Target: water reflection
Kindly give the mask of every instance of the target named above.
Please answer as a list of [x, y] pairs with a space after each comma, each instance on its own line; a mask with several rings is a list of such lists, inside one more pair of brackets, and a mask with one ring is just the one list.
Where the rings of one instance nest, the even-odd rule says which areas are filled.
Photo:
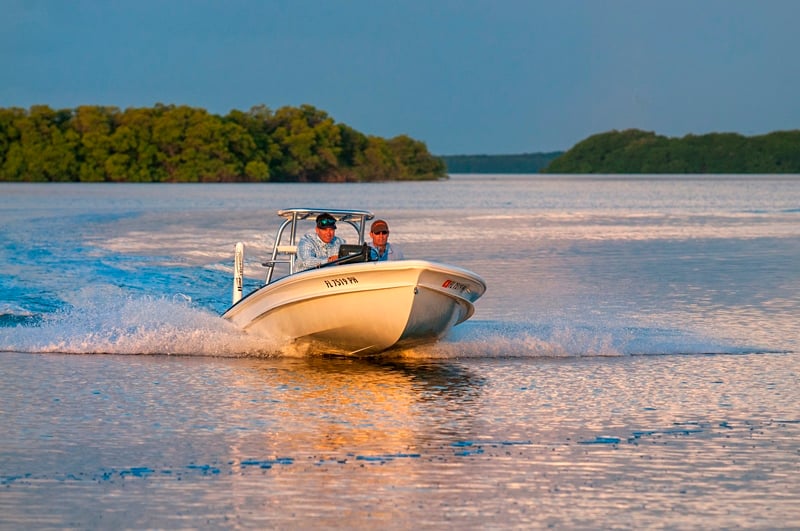
[[[260, 401], [266, 408], [253, 412], [252, 392], [245, 394], [234, 408], [237, 413], [260, 418], [265, 429], [244, 431], [237, 441], [232, 458], [245, 461], [259, 455], [272, 459], [288, 456], [319, 462], [402, 456], [419, 451], [420, 446], [443, 426], [457, 425], [462, 429], [480, 395], [483, 380], [456, 363], [392, 359], [361, 360], [330, 357], [307, 357], [309, 358], [252, 361], [255, 373], [247, 373], [249, 382], [239, 382], [252, 389], [262, 387], [269, 399]], [[261, 379], [261, 386], [252, 381], [253, 377]]]
[[618, 357], [613, 359], [455, 360], [244, 359], [152, 356], [34, 355], [4, 353], [0, 400], [4, 432], [0, 460], [0, 512], [3, 522], [14, 528], [51, 528], [67, 522], [78, 528], [160, 528], [215, 527], [292, 528], [478, 528], [497, 517], [511, 528], [613, 526], [624, 518], [637, 528], [664, 527], [775, 527], [798, 519], [798, 485], [794, 475], [800, 422], [797, 417], [797, 357], [792, 355]]

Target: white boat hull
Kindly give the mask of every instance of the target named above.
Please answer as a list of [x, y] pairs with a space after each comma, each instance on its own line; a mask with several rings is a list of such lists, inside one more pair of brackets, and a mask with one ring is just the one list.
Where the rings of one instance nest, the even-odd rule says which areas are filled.
[[282, 278], [255, 291], [230, 308], [223, 316], [249, 333], [325, 353], [371, 356], [392, 348], [401, 348], [434, 341], [442, 337], [455, 325], [469, 318], [474, 312], [473, 304], [485, 291], [485, 283], [478, 275], [457, 267], [420, 260], [405, 260], [392, 262], [367, 262], [314, 269]]

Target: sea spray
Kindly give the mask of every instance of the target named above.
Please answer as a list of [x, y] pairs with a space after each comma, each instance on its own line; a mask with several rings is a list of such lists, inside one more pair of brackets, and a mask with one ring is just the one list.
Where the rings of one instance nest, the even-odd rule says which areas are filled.
[[131, 294], [113, 286], [91, 286], [73, 293], [67, 305], [55, 312], [41, 316], [30, 326], [7, 327], [0, 329], [0, 349], [7, 351], [46, 353], [94, 354], [98, 353], [121, 354], [152, 354], [260, 357], [277, 353], [278, 344], [267, 339], [250, 336], [208, 310], [194, 306], [188, 297], [180, 295], [157, 297], [150, 295]]

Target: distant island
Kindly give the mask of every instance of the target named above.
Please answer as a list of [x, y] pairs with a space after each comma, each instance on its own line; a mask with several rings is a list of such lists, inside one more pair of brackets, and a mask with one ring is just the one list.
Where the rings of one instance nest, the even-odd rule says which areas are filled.
[[513, 155], [458, 155], [441, 157], [450, 173], [490, 173], [603, 174], [800, 174], [800, 130], [784, 131], [749, 137], [734, 133], [713, 133], [702, 135], [687, 135], [681, 138], [671, 138], [636, 129], [612, 131], [591, 136], [565, 152], [536, 153]]
[[455, 174], [530, 174], [539, 173], [555, 159], [564, 154], [563, 150], [555, 152], [514, 154], [506, 155], [447, 155], [441, 157], [446, 166], [448, 173]]
[[200, 108], [158, 104], [151, 108], [129, 108], [123, 111], [115, 107], [92, 106], [55, 110], [45, 105], [33, 106], [29, 109], [13, 108], [0, 109], [0, 181], [89, 182], [350, 182], [441, 179], [447, 176], [444, 162], [430, 154], [424, 143], [403, 135], [388, 139], [364, 134], [344, 124], [337, 123], [326, 113], [312, 106], [286, 107], [273, 111], [264, 106], [256, 106], [246, 112], [235, 110], [224, 116], [213, 115]]
[[748, 137], [734, 133], [713, 133], [702, 135], [687, 135], [681, 138], [671, 138], [636, 129], [612, 131], [591, 136], [551, 162], [542, 172], [552, 174], [800, 174], [800, 130], [772, 132], [768, 134]]

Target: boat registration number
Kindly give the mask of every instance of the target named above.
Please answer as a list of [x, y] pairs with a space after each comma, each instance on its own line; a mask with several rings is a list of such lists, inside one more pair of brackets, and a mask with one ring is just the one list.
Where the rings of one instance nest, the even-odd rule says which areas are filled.
[[333, 278], [323, 281], [327, 288], [331, 288], [350, 285], [357, 284], [359, 283], [357, 277], [351, 276], [347, 277]]

